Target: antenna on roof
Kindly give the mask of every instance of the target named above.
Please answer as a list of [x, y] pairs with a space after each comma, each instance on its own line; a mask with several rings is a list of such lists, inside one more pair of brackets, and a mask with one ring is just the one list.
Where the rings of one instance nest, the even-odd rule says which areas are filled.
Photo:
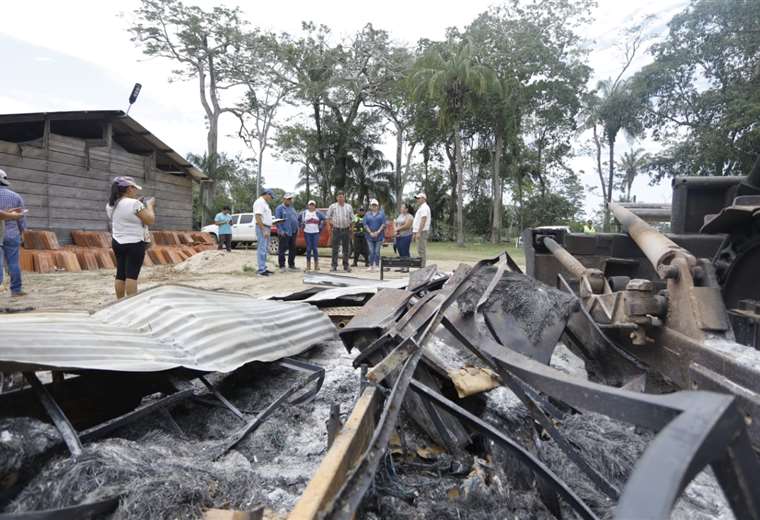
[[132, 106], [136, 101], [138, 97], [142, 87], [143, 86], [139, 83], [135, 83], [129, 98], [129, 105], [127, 110], [126, 113], [128, 115], [130, 110]]

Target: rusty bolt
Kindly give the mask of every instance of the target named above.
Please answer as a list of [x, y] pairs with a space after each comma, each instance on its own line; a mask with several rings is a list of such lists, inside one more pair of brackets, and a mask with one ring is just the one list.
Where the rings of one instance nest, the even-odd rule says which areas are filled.
[[680, 276], [679, 270], [676, 266], [672, 265], [664, 265], [659, 267], [657, 271], [659, 276], [663, 279], [671, 279], [678, 280]]

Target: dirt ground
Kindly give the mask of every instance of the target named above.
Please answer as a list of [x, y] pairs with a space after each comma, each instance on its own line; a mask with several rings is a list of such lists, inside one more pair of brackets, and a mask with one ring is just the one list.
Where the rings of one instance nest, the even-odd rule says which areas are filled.
[[[234, 250], [230, 253], [214, 251], [201, 253], [176, 266], [160, 266], [144, 268], [139, 279], [141, 289], [169, 283], [183, 284], [206, 289], [235, 291], [266, 298], [273, 295], [286, 294], [309, 287], [303, 283], [305, 256], [296, 257], [296, 265], [302, 271], [281, 273], [276, 269], [277, 259], [270, 257], [268, 261], [271, 270], [278, 272], [267, 279], [256, 276], [256, 250]], [[77, 273], [51, 273], [47, 274], [23, 273], [23, 289], [29, 294], [25, 298], [10, 299], [7, 278], [0, 289], [0, 309], [22, 309], [31, 307], [39, 311], [83, 310], [93, 312], [114, 301], [113, 284], [114, 270], [100, 270]], [[433, 256], [428, 263], [435, 263], [441, 271], [453, 271], [462, 262]], [[379, 279], [379, 272], [369, 273], [360, 261], [360, 267], [353, 269], [351, 275], [375, 280]], [[393, 279], [408, 276], [394, 271], [384, 273], [386, 278]], [[323, 258], [320, 267], [323, 272], [329, 272], [329, 258]]]

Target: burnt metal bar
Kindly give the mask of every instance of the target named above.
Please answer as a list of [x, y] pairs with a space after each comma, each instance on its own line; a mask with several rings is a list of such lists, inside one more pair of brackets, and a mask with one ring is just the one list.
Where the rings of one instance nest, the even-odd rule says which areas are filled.
[[433, 390], [413, 379], [411, 383], [411, 389], [426, 400], [465, 420], [481, 433], [496, 443], [514, 454], [541, 478], [550, 484], [557, 492], [582, 518], [593, 519], [598, 518], [584, 501], [572, 491], [567, 485], [536, 457], [516, 442], [488, 423], [477, 417]]
[[[311, 372], [307, 378], [296, 383], [283, 393], [253, 419], [233, 434], [217, 449], [213, 458], [217, 460], [233, 448], [249, 434], [254, 431], [284, 403], [297, 404], [306, 402], [314, 398], [321, 388], [325, 375], [324, 368], [290, 358], [279, 361], [282, 366], [300, 371]], [[314, 389], [300, 396], [289, 400], [294, 395], [312, 383], [316, 383]]]
[[204, 376], [200, 376], [199, 379], [213, 395], [223, 406], [240, 419], [245, 422], [246, 418], [244, 414], [232, 403], [221, 394], [218, 389], [211, 384]]
[[[402, 334], [400, 341], [416, 336], [420, 347], [403, 365], [388, 397], [368, 448], [362, 456], [353, 473], [337, 494], [334, 501], [324, 515], [326, 519], [351, 519], [373, 481], [375, 473], [386, 451], [390, 437], [395, 427], [402, 404], [418, 363], [423, 355], [423, 348], [431, 333], [440, 323], [445, 311], [461, 293], [468, 280], [483, 267], [494, 264], [498, 259], [490, 259], [478, 262], [473, 268], [468, 270], [466, 266], [460, 266], [440, 293], [428, 298], [421, 298], [409, 312], [416, 320], [409, 320], [402, 328], [396, 324], [394, 328]], [[427, 307], [433, 309], [432, 313], [421, 311]]]
[[72, 456], [77, 457], [82, 454], [82, 445], [76, 431], [58, 404], [53, 397], [39, 380], [34, 372], [24, 372], [24, 376], [31, 386], [38, 398], [60, 433], [66, 445]]
[[117, 417], [83, 431], [79, 433], [79, 439], [83, 442], [88, 442], [104, 436], [119, 428], [135, 421], [155, 412], [172, 407], [193, 396], [193, 389], [184, 389], [171, 394], [156, 401], [137, 408], [133, 411]]

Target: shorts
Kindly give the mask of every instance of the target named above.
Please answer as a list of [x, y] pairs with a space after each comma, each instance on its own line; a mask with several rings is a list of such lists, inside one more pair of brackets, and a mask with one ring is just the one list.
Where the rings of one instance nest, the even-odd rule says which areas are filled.
[[140, 242], [121, 244], [112, 239], [112, 248], [116, 257], [116, 279], [123, 281], [127, 279], [138, 279], [144, 259], [146, 242]]

